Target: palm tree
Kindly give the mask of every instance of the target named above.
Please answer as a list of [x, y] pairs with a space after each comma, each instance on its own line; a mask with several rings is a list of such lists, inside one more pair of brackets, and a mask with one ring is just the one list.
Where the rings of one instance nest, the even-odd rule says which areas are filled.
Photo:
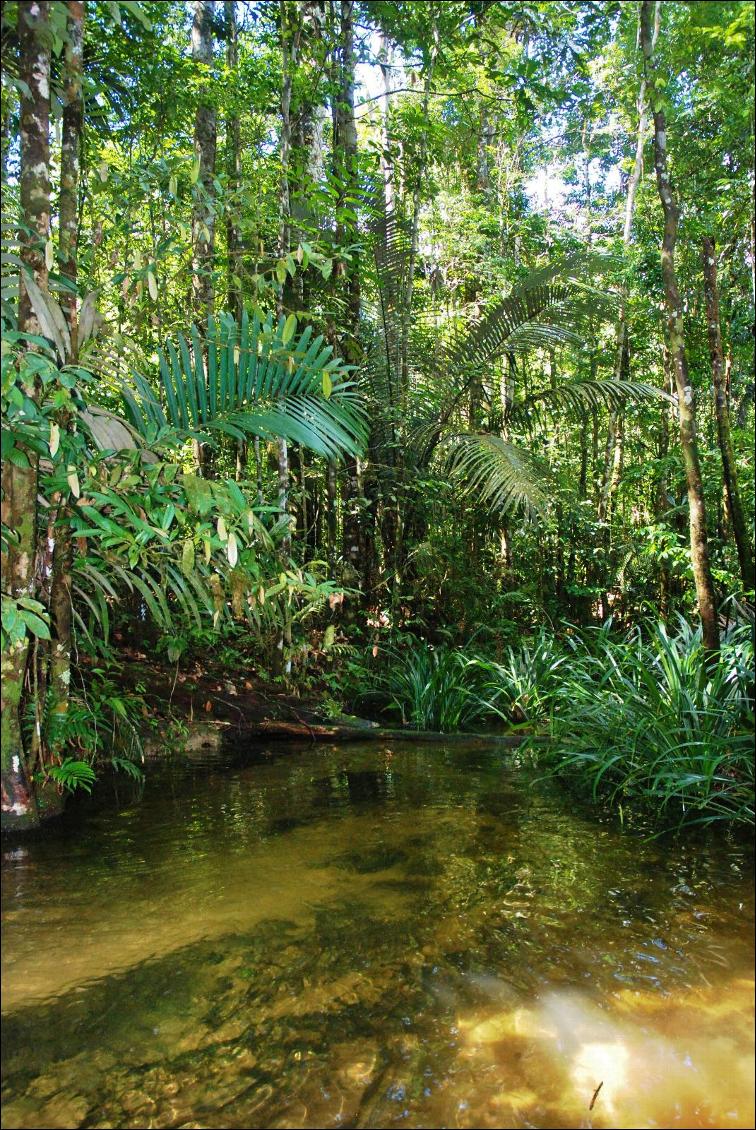
[[[421, 534], [410, 496], [411, 480], [425, 476], [434, 459], [439, 459], [460, 484], [499, 517], [518, 506], [530, 514], [546, 510], [543, 475], [529, 451], [509, 441], [509, 430], [516, 424], [529, 430], [548, 413], [594, 411], [603, 406], [620, 407], [632, 399], [656, 398], [667, 394], [647, 384], [614, 379], [575, 380], [558, 384], [547, 391], [517, 400], [513, 386], [502, 397], [497, 431], [484, 435], [460, 427], [461, 407], [472, 391], [489, 379], [493, 364], [507, 357], [511, 375], [516, 372], [516, 355], [584, 340], [583, 327], [588, 315], [612, 300], [584, 281], [593, 262], [587, 254], [534, 272], [510, 292], [471, 317], [459, 319], [439, 329], [437, 315], [412, 311], [410, 239], [396, 217], [379, 216], [374, 228], [374, 280], [377, 299], [373, 313], [374, 338], [363, 377], [371, 412], [369, 451], [383, 505], [381, 531], [389, 573], [398, 577], [406, 564], [409, 536]], [[405, 329], [410, 322], [415, 331], [416, 347]], [[424, 319], [433, 325], [432, 335], [427, 330]]]

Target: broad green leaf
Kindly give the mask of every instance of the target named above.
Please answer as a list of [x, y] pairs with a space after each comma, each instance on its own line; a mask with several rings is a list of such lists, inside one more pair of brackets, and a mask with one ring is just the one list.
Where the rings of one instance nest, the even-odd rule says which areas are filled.
[[35, 614], [26, 610], [20, 610], [19, 614], [29, 630], [33, 634], [38, 638], [46, 640], [50, 639], [50, 631], [48, 625], [45, 621]]
[[296, 315], [292, 313], [286, 319], [283, 329], [281, 339], [283, 344], [286, 345], [290, 342], [297, 328], [297, 319]]

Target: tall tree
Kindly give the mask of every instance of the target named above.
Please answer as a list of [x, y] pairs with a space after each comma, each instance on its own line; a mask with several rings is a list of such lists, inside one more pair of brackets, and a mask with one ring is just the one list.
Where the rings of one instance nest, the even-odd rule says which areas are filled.
[[[636, 104], [638, 121], [634, 162], [627, 182], [622, 240], [623, 249], [627, 251], [631, 246], [636, 197], [643, 170], [643, 156], [648, 125], [647, 80], [645, 74], [641, 78]], [[619, 483], [617, 471], [621, 461], [624, 430], [621, 411], [612, 411], [610, 421], [601, 493], [598, 511], [599, 521], [606, 522], [609, 516], [613, 491]], [[627, 288], [623, 286], [616, 332], [616, 346], [614, 372], [614, 380], [629, 379], [629, 332], [627, 310]], [[655, 46], [659, 31], [661, 15], [661, 3], [656, 0], [652, 38], [652, 51]]]
[[[241, 277], [242, 273], [242, 242], [239, 221], [241, 179], [242, 175], [241, 160], [241, 125], [239, 115], [234, 104], [226, 118], [226, 169], [228, 181], [229, 199], [226, 218], [226, 231], [228, 258], [228, 307], [237, 319], [241, 319], [242, 305]], [[238, 65], [238, 30], [234, 0], [224, 0], [224, 9], [226, 44], [226, 62], [229, 81], [234, 82], [236, 69]]]
[[213, 311], [214, 303], [213, 265], [215, 226], [214, 186], [217, 142], [217, 113], [210, 94], [210, 71], [213, 61], [213, 27], [214, 5], [212, 0], [194, 0], [194, 14], [191, 38], [193, 59], [202, 67], [202, 84], [195, 116], [194, 135], [195, 166], [197, 170], [196, 190], [192, 218], [192, 243], [193, 249], [192, 282], [194, 316], [201, 325]]
[[[213, 32], [214, 0], [195, 0], [191, 35], [192, 57], [202, 67], [202, 80], [194, 123], [195, 184], [192, 213], [192, 316], [201, 327], [214, 312], [214, 304], [215, 194], [214, 188], [217, 140], [217, 111], [210, 95], [210, 72], [213, 61]], [[208, 472], [210, 453], [206, 446], [195, 440], [193, 445], [197, 470]]]
[[[84, 107], [82, 92], [85, 6], [84, 0], [68, 0], [64, 72], [64, 95], [60, 179], [59, 224], [59, 251], [60, 271], [71, 287], [61, 295], [61, 303], [68, 326], [71, 342], [71, 360], [78, 358], [77, 276], [78, 264], [79, 187]], [[58, 715], [64, 714], [68, 707], [71, 667], [72, 635], [72, 608], [71, 585], [72, 543], [69, 524], [63, 521], [54, 533], [52, 552], [52, 572], [50, 602], [52, 639], [49, 678], [52, 711]], [[63, 427], [69, 427], [68, 417], [61, 420]]]
[[[335, 274], [342, 280], [345, 300], [346, 315], [339, 345], [342, 354], [351, 364], [359, 360], [358, 332], [361, 301], [359, 267], [353, 251], [357, 236], [358, 150], [354, 98], [355, 83], [354, 0], [341, 0], [338, 12], [338, 38], [336, 76], [336, 92], [333, 103], [333, 171], [337, 189], [336, 210], [337, 220], [336, 233], [337, 245], [341, 250], [351, 246], [351, 251], [338, 259]], [[360, 469], [357, 459], [347, 458], [343, 497], [344, 516], [343, 531], [343, 556], [354, 569], [358, 569], [364, 555], [359, 503], [361, 495]]]
[[[19, 297], [18, 327], [21, 334], [38, 335], [42, 330], [25, 281], [28, 277], [43, 292], [47, 291], [48, 271], [46, 252], [50, 226], [49, 126], [50, 116], [50, 70], [49, 3], [44, 0], [22, 0], [18, 10], [19, 72], [21, 81], [20, 120], [21, 287]], [[30, 651], [28, 634], [2, 654], [2, 817], [4, 826], [33, 826], [39, 819], [23, 743], [21, 717], [24, 682]], [[38, 471], [36, 457], [30, 454], [17, 461], [4, 460], [2, 472], [2, 521], [12, 532], [7, 551], [3, 556], [3, 593], [15, 600], [32, 598], [35, 591], [36, 530]], [[32, 367], [20, 374], [25, 394], [34, 400], [39, 396]]]
[[657, 68], [654, 46], [652, 0], [641, 0], [641, 43], [646, 80], [650, 94], [654, 125], [654, 149], [657, 186], [664, 217], [664, 229], [661, 254], [661, 262], [667, 317], [667, 339], [677, 394], [681, 444], [686, 476], [689, 517], [691, 559], [705, 646], [713, 651], [719, 648], [719, 632], [716, 600], [710, 564], [705, 501], [696, 434], [694, 391], [690, 380], [686, 350], [682, 303], [676, 274], [675, 263], [679, 211], [670, 180], [667, 157], [667, 124], [663, 101], [663, 82]]
[[731, 435], [730, 418], [725, 379], [725, 368], [720, 325], [716, 248], [713, 237], [705, 236], [702, 242], [702, 255], [708, 338], [712, 370], [714, 402], [718, 440], [722, 462], [724, 482], [743, 585], [747, 591], [754, 592], [754, 561], [738, 484], [737, 468]]

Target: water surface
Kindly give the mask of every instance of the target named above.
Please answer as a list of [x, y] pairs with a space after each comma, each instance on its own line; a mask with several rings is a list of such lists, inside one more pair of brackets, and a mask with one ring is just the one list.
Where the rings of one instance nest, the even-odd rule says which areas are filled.
[[753, 888], [749, 853], [722, 840], [654, 841], [597, 821], [515, 764], [511, 752], [374, 744], [288, 751], [246, 765], [182, 767], [151, 774], [141, 798], [85, 813], [55, 835], [3, 852], [3, 1126], [11, 1127], [753, 1127]]

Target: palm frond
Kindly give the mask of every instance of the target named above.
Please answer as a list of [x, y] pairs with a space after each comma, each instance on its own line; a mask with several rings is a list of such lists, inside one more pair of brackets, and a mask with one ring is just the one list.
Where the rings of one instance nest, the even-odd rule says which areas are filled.
[[309, 327], [297, 335], [285, 318], [250, 319], [245, 311], [239, 324], [227, 313], [209, 324], [204, 342], [194, 325], [188, 335], [180, 333], [159, 352], [160, 398], [143, 375], [132, 369], [132, 385], [121, 388], [130, 424], [153, 446], [169, 445], [190, 437], [210, 442], [220, 433], [240, 440], [251, 434], [267, 439], [285, 437], [330, 458], [361, 453], [367, 437], [362, 399], [350, 377], [350, 368], [333, 355], [333, 348]]
[[599, 380], [581, 380], [563, 384], [530, 397], [513, 407], [510, 416], [511, 423], [531, 428], [535, 423], [541, 423], [544, 417], [570, 412], [583, 416], [604, 407], [619, 410], [626, 408], [629, 402], [664, 399], [674, 404], [674, 397], [660, 388], [641, 382], [624, 381], [615, 379]]
[[453, 440], [453, 449], [448, 460], [450, 473], [462, 483], [466, 492], [472, 494], [491, 511], [502, 515], [517, 507], [522, 507], [528, 516], [546, 513], [547, 500], [543, 487], [543, 476], [528, 453], [495, 434], [469, 434], [457, 435]]
[[506, 297], [489, 306], [478, 318], [456, 327], [450, 339], [432, 360], [432, 365], [445, 384], [445, 393], [440, 407], [414, 425], [415, 442], [419, 445], [419, 463], [427, 464], [457, 406], [472, 384], [491, 363], [506, 353], [537, 347], [553, 348], [557, 345], [582, 339], [579, 330], [587, 315], [586, 297], [598, 304], [598, 292], [578, 278], [575, 260], [534, 273]]

